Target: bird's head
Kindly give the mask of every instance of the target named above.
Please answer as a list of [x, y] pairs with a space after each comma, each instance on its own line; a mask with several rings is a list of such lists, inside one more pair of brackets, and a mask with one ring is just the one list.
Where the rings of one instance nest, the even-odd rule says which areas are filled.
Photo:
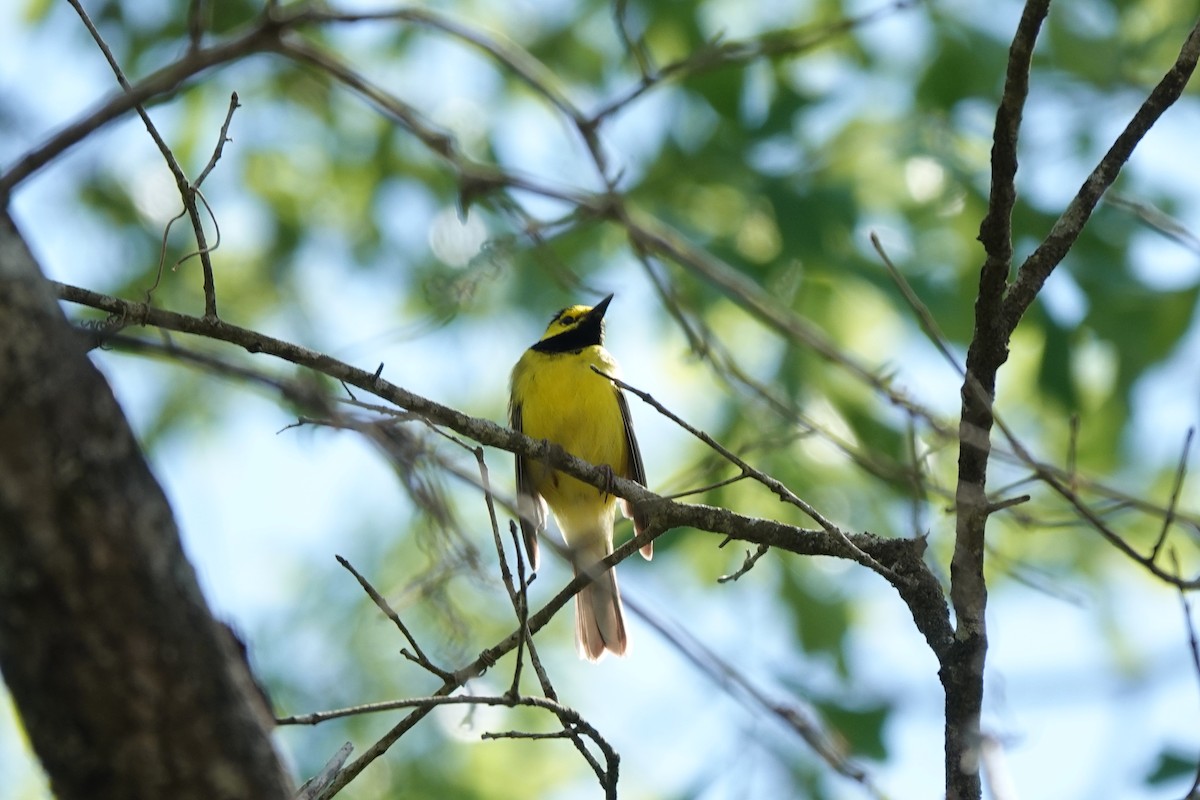
[[610, 294], [593, 307], [577, 305], [567, 307], [559, 311], [551, 320], [540, 340], [531, 348], [538, 351], [554, 353], [576, 351], [589, 346], [602, 345], [604, 336], [603, 317], [614, 295]]

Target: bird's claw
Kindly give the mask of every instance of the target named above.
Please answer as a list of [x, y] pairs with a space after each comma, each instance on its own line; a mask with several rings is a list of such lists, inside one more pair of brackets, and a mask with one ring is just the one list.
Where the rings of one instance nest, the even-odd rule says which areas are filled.
[[611, 466], [607, 464], [604, 464], [599, 467], [602, 472], [604, 477], [602, 490], [603, 494], [603, 498], [606, 502], [610, 496], [614, 494], [616, 476]]

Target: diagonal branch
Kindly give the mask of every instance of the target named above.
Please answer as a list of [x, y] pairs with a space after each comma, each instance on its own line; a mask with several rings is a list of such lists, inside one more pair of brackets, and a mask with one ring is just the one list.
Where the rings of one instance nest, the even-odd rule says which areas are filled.
[[0, 174], [0, 206], [6, 205], [8, 198], [17, 186], [46, 166], [56, 158], [105, 126], [142, 104], [169, 96], [189, 80], [210, 69], [236, 62], [249, 55], [272, 50], [281, 28], [287, 22], [284, 18], [280, 21], [266, 21], [224, 42], [211, 47], [190, 50], [181, 58], [115, 95], [46, 139], [39, 145], [26, 153]]
[[[672, 502], [631, 481], [612, 477], [611, 473], [576, 458], [550, 442], [535, 440], [487, 420], [469, 416], [384, 380], [379, 374], [354, 367], [324, 354], [215, 319], [198, 318], [116, 298], [76, 287], [54, 282], [59, 298], [115, 314], [127, 325], [148, 325], [239, 345], [252, 353], [264, 353], [318, 372], [371, 393], [432, 422], [455, 431], [482, 444], [540, 460], [564, 472], [633, 502], [648, 518], [651, 531], [632, 540], [644, 545], [669, 528], [686, 527], [722, 534], [754, 544], [764, 544], [801, 555], [848, 556], [847, 540], [859, 551], [887, 568], [883, 573], [910, 606], [916, 623], [936, 654], [945, 651], [951, 635], [944, 602], [936, 579], [922, 560], [924, 540], [889, 540], [867, 533], [852, 533], [805, 529], [782, 522], [745, 516], [719, 507]], [[604, 562], [610, 566], [620, 562], [624, 547]]]
[[[197, 250], [202, 266], [206, 316], [217, 316], [214, 279], [210, 253], [216, 246], [209, 248], [196, 202], [200, 180], [195, 185], [190, 182], [174, 154], [157, 129], [143, 105], [139, 103], [134, 106], [173, 176], [186, 212], [191, 220], [197, 244]], [[130, 93], [133, 89], [111, 49], [96, 27], [79, 0], [68, 0], [79, 16], [108, 63], [123, 91]], [[236, 96], [221, 131], [221, 139], [210, 163], [202, 175], [201, 180], [215, 164], [226, 140], [228, 128], [236, 102]], [[205, 205], [211, 217], [212, 210]]]
[[1005, 328], [1011, 334], [1051, 273], [1073, 245], [1105, 192], [1114, 181], [1140, 141], [1168, 108], [1178, 100], [1195, 70], [1200, 54], [1200, 18], [1188, 34], [1175, 62], [1152, 91], [1081, 187], [1042, 243], [1023, 263], [1014, 282], [1005, 295], [1003, 311]]
[[[598, 109], [593, 116], [593, 124], [598, 125], [608, 117], [621, 112], [644, 94], [667, 81], [679, 82], [695, 76], [722, 69], [739, 67], [761, 59], [780, 59], [811, 50], [839, 36], [895, 13], [917, 6], [916, 0], [894, 0], [862, 13], [812, 27], [786, 29], [750, 38], [711, 42], [696, 52], [649, 73], [639, 57], [640, 78], [635, 84]], [[628, 43], [628, 35], [621, 20], [618, 2], [618, 20], [622, 38]]]
[[756, 469], [727, 448], [717, 442], [709, 435], [687, 423], [656, 400], [648, 393], [638, 389], [615, 377], [607, 374], [593, 366], [593, 371], [607, 378], [619, 387], [635, 395], [694, 436], [727, 460], [741, 469], [742, 474], [760, 483], [778, 496], [780, 500], [800, 509], [830, 535], [842, 539], [845, 543], [847, 557], [869, 568], [892, 581], [897, 578], [887, 568], [865, 553], [858, 549], [843, 531], [810, 504], [799, 497], [781, 481]]

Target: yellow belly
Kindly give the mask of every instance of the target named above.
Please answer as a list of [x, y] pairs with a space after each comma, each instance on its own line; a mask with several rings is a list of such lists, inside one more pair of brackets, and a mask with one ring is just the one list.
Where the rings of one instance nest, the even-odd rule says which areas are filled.
[[[591, 347], [578, 354], [551, 355], [528, 352], [514, 372], [514, 395], [521, 402], [523, 431], [531, 437], [555, 442], [572, 454], [593, 464], [609, 466], [616, 475], [624, 475], [628, 468], [628, 456], [622, 419], [614, 385], [591, 370], [592, 364], [612, 375], [615, 370], [615, 362], [601, 347]], [[553, 511], [565, 536], [572, 532], [594, 529], [603, 517], [612, 515], [616, 498], [576, 479], [535, 463], [529, 464], [533, 485]]]

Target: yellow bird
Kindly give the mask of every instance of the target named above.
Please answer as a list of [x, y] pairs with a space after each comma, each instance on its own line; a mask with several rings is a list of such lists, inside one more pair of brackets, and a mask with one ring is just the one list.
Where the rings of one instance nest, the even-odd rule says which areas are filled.
[[[604, 347], [604, 315], [613, 295], [609, 295], [594, 307], [576, 305], [562, 309], [551, 320], [542, 338], [525, 352], [512, 371], [510, 409], [511, 427], [533, 438], [551, 440], [575, 456], [645, 486], [644, 468], [625, 396], [611, 381], [593, 371], [592, 366], [609, 375], [617, 376], [618, 363]], [[535, 461], [516, 456], [516, 475], [521, 528], [533, 570], [538, 566], [538, 532], [544, 529], [547, 503], [571, 552], [575, 574], [585, 571], [613, 552], [613, 527], [617, 497]], [[581, 657], [597, 661], [607, 650], [622, 656], [628, 643], [615, 571], [607, 568], [576, 595], [577, 648]], [[628, 503], [622, 502], [622, 512], [633, 519], [638, 533], [644, 528], [644, 521], [634, 516]], [[653, 557], [651, 543], [640, 550], [646, 559]]]

